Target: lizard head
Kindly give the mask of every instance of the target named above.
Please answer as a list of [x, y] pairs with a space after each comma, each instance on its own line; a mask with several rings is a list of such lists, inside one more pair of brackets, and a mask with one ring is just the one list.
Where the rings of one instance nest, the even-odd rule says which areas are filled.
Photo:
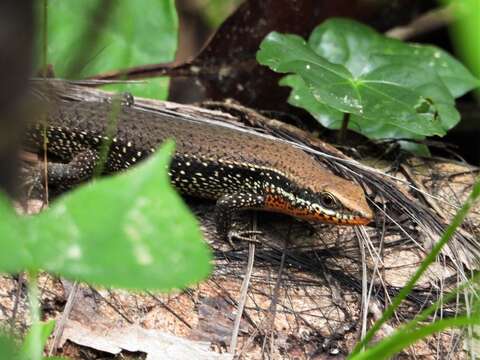
[[362, 188], [358, 185], [352, 182], [339, 178], [340, 180], [335, 183], [334, 186], [328, 185], [324, 187], [321, 191], [315, 192], [313, 198], [316, 200], [311, 204], [315, 213], [322, 221], [342, 225], [365, 225], [372, 221], [373, 217], [373, 213], [367, 202], [365, 194]]
[[361, 186], [355, 183], [331, 174], [327, 181], [318, 182], [313, 186], [293, 186], [288, 192], [278, 188], [274, 188], [275, 191], [266, 196], [266, 205], [270, 210], [284, 213], [308, 220], [311, 220], [341, 225], [365, 225], [372, 221], [373, 217], [373, 213], [367, 202], [365, 194]]

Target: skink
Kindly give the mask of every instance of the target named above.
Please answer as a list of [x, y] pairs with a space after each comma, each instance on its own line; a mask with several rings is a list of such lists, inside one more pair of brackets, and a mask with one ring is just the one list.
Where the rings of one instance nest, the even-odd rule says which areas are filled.
[[[59, 162], [48, 162], [48, 182], [53, 185], [71, 186], [91, 178], [99, 160], [99, 152], [102, 142], [108, 140], [111, 144], [103, 170], [106, 174], [124, 170], [138, 163], [153, 153], [162, 142], [170, 138], [175, 139], [176, 149], [169, 170], [172, 184], [182, 193], [216, 201], [216, 218], [217, 230], [220, 236], [227, 237], [231, 225], [232, 213], [239, 210], [252, 209], [278, 212], [305, 219], [343, 225], [357, 225], [369, 223], [373, 216], [363, 191], [359, 185], [335, 175], [324, 168], [308, 154], [288, 144], [227, 127], [190, 121], [179, 116], [164, 115], [128, 106], [121, 106], [117, 115], [115, 131], [108, 137], [107, 130], [112, 104], [98, 102], [58, 102], [46, 116], [46, 135], [48, 142], [48, 154]], [[25, 135], [25, 145], [30, 150], [42, 154], [44, 141], [44, 126], [40, 120], [30, 125]]]

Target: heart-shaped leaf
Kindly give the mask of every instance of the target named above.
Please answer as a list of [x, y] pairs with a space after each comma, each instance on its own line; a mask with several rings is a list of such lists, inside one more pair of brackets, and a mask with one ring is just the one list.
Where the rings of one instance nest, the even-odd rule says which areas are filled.
[[[479, 81], [457, 60], [443, 50], [435, 46], [404, 42], [381, 35], [371, 28], [363, 24], [348, 19], [332, 18], [315, 28], [307, 42], [317, 54], [336, 64], [342, 64], [357, 77], [370, 72], [377, 67], [389, 64], [401, 64], [406, 67], [421, 68], [428, 71], [434, 71], [447, 87], [453, 97], [456, 98], [479, 86]], [[409, 76], [405, 77], [405, 84], [401, 80], [401, 75], [397, 80], [408, 86]], [[410, 72], [414, 78], [422, 73], [416, 71], [415, 76]], [[405, 70], [398, 73], [409, 75]]]
[[0, 271], [20, 271], [26, 268], [35, 270], [42, 269], [70, 278], [100, 285], [136, 289], [156, 289], [165, 290], [184, 287], [205, 278], [210, 270], [210, 256], [195, 219], [171, 185], [167, 172], [172, 145], [165, 146], [149, 159], [128, 171], [117, 175], [100, 179], [82, 186], [57, 200], [51, 207], [38, 215], [27, 218], [20, 218], [14, 215], [4, 202], [0, 202], [0, 230], [2, 234], [0, 241]]
[[387, 119], [399, 128], [422, 135], [443, 135], [444, 131], [440, 123], [434, 119], [434, 113], [418, 113], [414, 108], [424, 101], [423, 95], [397, 82], [386, 79], [365, 74], [360, 78], [355, 78], [350, 71], [341, 65], [331, 63], [314, 52], [304, 40], [297, 36], [272, 33], [262, 42], [257, 58], [260, 63], [267, 65], [277, 72], [298, 74], [303, 80], [315, 100], [336, 110], [353, 114], [370, 120], [383, 122]]
[[308, 42], [297, 36], [272, 33], [265, 38], [257, 54], [258, 61], [278, 72], [291, 74], [281, 80], [280, 84], [291, 86], [292, 90], [289, 100], [291, 104], [305, 108], [323, 125], [332, 129], [340, 129], [344, 112], [350, 113], [349, 128], [372, 138], [404, 138], [419, 139], [433, 135], [444, 135], [446, 131], [457, 124], [460, 117], [454, 105], [454, 97], [462, 94], [478, 85], [478, 81], [460, 63], [445, 52], [434, 47], [403, 43], [397, 40], [386, 38], [367, 26], [349, 20], [333, 19], [325, 22], [313, 31]]

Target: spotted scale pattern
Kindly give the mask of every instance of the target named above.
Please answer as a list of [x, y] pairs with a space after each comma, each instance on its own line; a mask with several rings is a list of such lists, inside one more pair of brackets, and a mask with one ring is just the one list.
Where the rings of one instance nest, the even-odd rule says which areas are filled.
[[[104, 171], [109, 173], [126, 169], [147, 157], [166, 139], [173, 138], [177, 145], [169, 171], [173, 185], [183, 193], [217, 201], [217, 222], [219, 233], [224, 236], [229, 227], [232, 211], [244, 209], [257, 209], [280, 212], [307, 219], [347, 225], [368, 223], [373, 215], [366, 202], [363, 191], [358, 185], [334, 175], [305, 153], [287, 144], [220, 126], [192, 121], [184, 118], [123, 107], [119, 113], [116, 131], [109, 137], [105, 136], [111, 104], [103, 103], [80, 102], [71, 104], [61, 103], [49, 114], [47, 132], [49, 156], [68, 166], [56, 167], [70, 174], [62, 179], [58, 170], [54, 177], [56, 181], [73, 183], [84, 180], [98, 160], [98, 152], [103, 141], [109, 141], [110, 147]], [[41, 151], [43, 147], [42, 127], [34, 123], [26, 134], [25, 145], [35, 151]], [[331, 200], [326, 204], [325, 193]]]

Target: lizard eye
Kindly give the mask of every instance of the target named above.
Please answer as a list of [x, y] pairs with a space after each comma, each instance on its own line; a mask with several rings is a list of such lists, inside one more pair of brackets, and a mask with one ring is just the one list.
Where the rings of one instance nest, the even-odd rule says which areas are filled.
[[320, 200], [323, 207], [330, 209], [334, 209], [338, 207], [338, 203], [334, 196], [331, 194], [327, 192], [325, 192], [320, 194]]

